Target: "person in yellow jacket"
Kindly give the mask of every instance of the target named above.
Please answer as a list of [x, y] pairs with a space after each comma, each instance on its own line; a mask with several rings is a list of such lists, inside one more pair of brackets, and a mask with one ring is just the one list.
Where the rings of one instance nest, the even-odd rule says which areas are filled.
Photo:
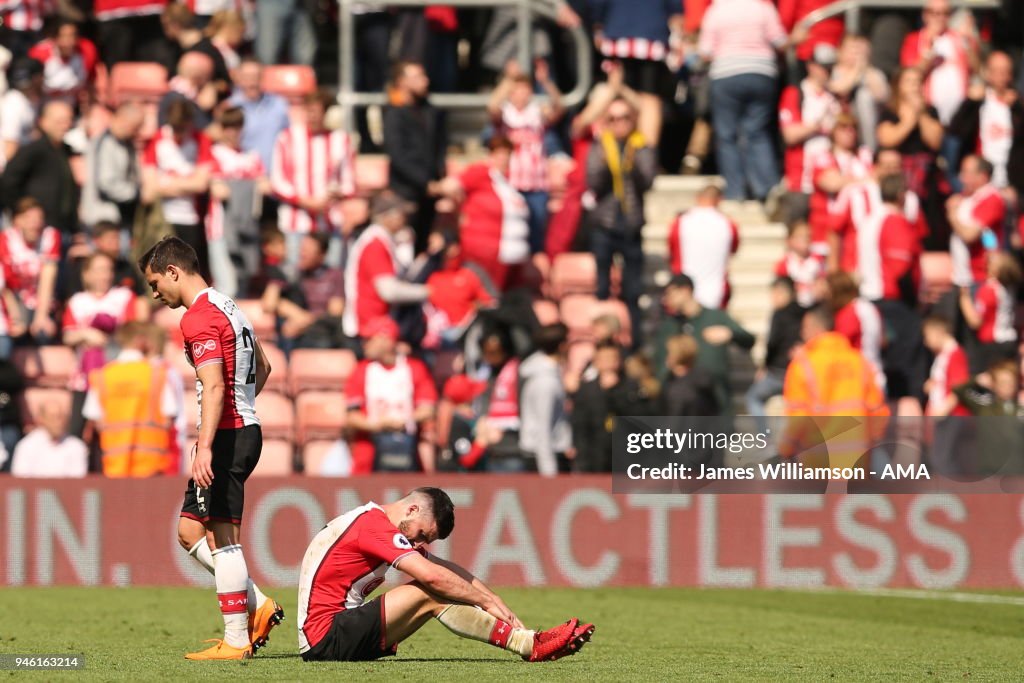
[[165, 472], [172, 458], [172, 449], [176, 448], [170, 427], [179, 409], [179, 404], [172, 385], [167, 378], [167, 366], [146, 358], [151, 337], [147, 323], [129, 322], [117, 331], [117, 339], [122, 350], [115, 360], [89, 374], [89, 387], [82, 415], [94, 423], [98, 432], [104, 475], [116, 478], [153, 476]]
[[[878, 384], [874, 367], [843, 335], [833, 331], [834, 321], [830, 312], [821, 306], [807, 312], [803, 317], [801, 331], [804, 344], [795, 350], [784, 379], [783, 398], [785, 402], [786, 426], [778, 450], [783, 457], [796, 459], [806, 466], [823, 467], [853, 467], [885, 433], [889, 411], [884, 394]], [[862, 465], [869, 464], [866, 457]]]

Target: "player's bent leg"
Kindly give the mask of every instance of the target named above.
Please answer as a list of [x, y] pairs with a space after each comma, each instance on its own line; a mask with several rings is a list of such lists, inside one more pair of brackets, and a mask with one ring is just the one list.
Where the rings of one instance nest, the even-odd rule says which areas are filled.
[[418, 583], [414, 582], [391, 589], [382, 597], [384, 603], [385, 633], [387, 647], [394, 646], [409, 637], [447, 606], [438, 601]]

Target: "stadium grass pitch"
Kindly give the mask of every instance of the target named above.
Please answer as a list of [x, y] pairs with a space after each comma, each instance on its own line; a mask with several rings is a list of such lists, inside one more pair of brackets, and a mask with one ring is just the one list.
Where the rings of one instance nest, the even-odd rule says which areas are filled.
[[203, 646], [202, 639], [218, 637], [222, 624], [211, 590], [187, 588], [0, 588], [4, 619], [0, 626], [0, 654], [85, 654], [87, 665], [85, 672], [0, 672], [0, 681], [11, 676], [70, 681], [135, 680], [413, 681], [568, 680], [605, 681], [734, 680], [879, 681], [932, 679], [1019, 680], [1024, 667], [1024, 599], [1018, 594], [993, 594], [987, 603], [953, 601], [938, 593], [925, 598], [833, 592], [661, 589], [512, 589], [500, 591], [528, 626], [551, 626], [574, 614], [597, 623], [595, 639], [578, 655], [553, 663], [529, 664], [489, 646], [457, 638], [433, 621], [400, 647], [398, 657], [371, 663], [304, 663], [297, 654], [295, 590], [267, 590], [286, 608], [287, 620], [274, 631], [269, 645], [250, 662], [188, 662], [182, 656]]

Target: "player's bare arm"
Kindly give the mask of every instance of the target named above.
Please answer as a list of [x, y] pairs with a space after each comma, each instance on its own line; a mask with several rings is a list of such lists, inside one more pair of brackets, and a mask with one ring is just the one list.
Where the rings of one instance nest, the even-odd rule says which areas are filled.
[[266, 355], [259, 340], [255, 339], [255, 346], [256, 351], [255, 358], [255, 394], [259, 395], [266, 383], [272, 370], [269, 360]]
[[490, 595], [480, 590], [451, 570], [416, 553], [411, 553], [400, 561], [398, 568], [420, 583], [427, 591], [447, 601], [478, 606], [496, 618], [506, 620], [509, 615], [500, 613], [497, 604]]
[[500, 613], [505, 614], [501, 618], [518, 628], [524, 628], [523, 623], [495, 592], [490, 589], [484, 582], [463, 567], [451, 561], [431, 555], [428, 559], [434, 563], [446, 568], [468, 582], [475, 588], [488, 596], [495, 602]]
[[223, 364], [219, 362], [209, 362], [196, 369], [197, 377], [203, 388], [203, 399], [201, 403], [201, 425], [197, 441], [196, 455], [192, 464], [192, 476], [198, 486], [207, 489], [213, 481], [212, 460], [212, 445], [221, 418], [226, 390], [223, 372]]

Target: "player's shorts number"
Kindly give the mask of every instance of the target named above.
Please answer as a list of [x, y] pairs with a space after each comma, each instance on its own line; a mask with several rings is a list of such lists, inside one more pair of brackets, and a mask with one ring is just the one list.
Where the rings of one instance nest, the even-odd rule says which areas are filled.
[[246, 377], [245, 384], [255, 384], [256, 380], [255, 361], [255, 344], [251, 333], [248, 328], [242, 327], [242, 335], [244, 347], [249, 351], [249, 371]]

